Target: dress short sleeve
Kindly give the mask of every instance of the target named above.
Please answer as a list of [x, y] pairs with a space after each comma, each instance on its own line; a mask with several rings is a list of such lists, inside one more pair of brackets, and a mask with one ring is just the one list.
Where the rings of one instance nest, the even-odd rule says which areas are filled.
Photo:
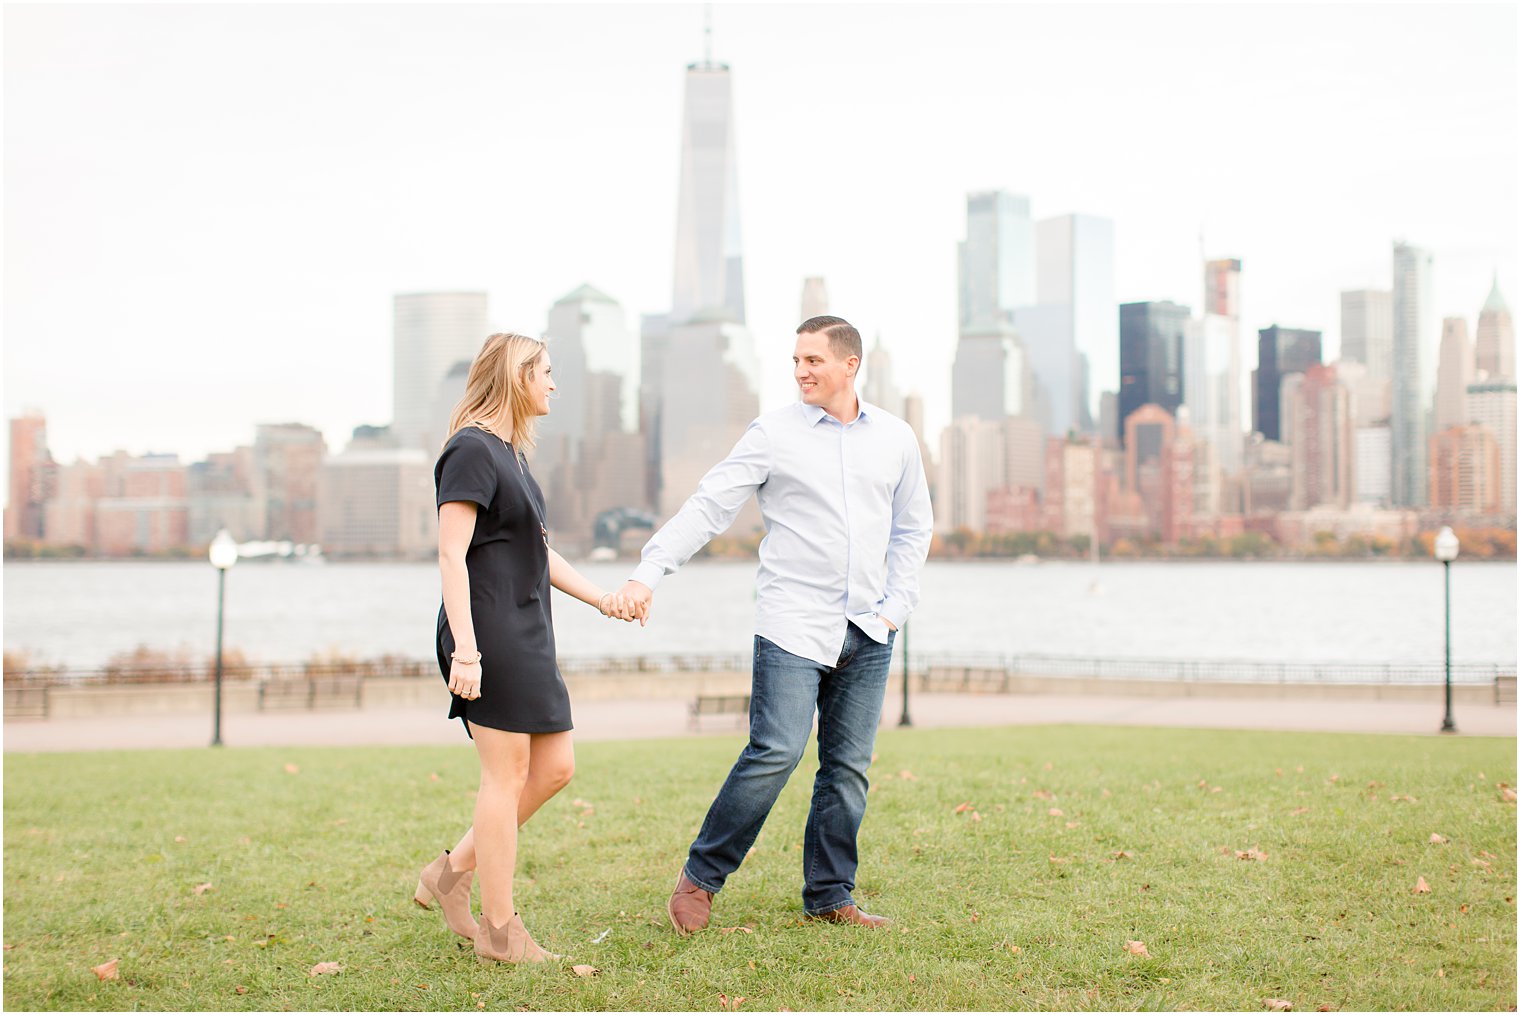
[[482, 441], [464, 433], [455, 436], [442, 453], [435, 469], [435, 479], [438, 506], [453, 501], [473, 502], [483, 508], [489, 507], [496, 491], [497, 471], [490, 449]]

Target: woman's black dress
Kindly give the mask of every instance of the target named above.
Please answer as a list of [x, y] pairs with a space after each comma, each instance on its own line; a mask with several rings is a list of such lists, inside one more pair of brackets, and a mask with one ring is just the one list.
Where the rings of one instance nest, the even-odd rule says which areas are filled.
[[[491, 728], [527, 734], [572, 730], [569, 696], [557, 666], [550, 602], [550, 587], [543, 493], [514, 449], [493, 435], [475, 427], [465, 427], [450, 439], [434, 469], [438, 505], [452, 501], [473, 502], [479, 508], [466, 560], [470, 589], [472, 616], [482, 669], [480, 698], [471, 701], [453, 694], [449, 717]], [[455, 642], [442, 606], [437, 620], [437, 657], [444, 678], [448, 682]]]

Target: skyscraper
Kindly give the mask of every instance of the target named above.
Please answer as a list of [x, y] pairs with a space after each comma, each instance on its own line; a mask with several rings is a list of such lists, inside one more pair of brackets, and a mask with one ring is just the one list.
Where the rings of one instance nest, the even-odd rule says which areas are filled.
[[809, 276], [804, 279], [801, 297], [799, 323], [815, 317], [829, 314], [829, 299], [825, 279], [819, 276]]
[[[680, 391], [680, 397], [667, 397], [661, 415], [661, 482], [659, 512], [665, 518], [673, 514], [696, 487], [702, 476], [728, 452], [758, 411], [759, 366], [750, 334], [744, 326], [727, 320], [723, 308], [715, 308], [706, 316], [701, 314], [671, 330], [662, 388], [668, 392]], [[735, 522], [735, 528], [746, 528], [758, 521], [758, 515], [748, 511]]]
[[1155, 404], [1171, 417], [1184, 402], [1184, 335], [1190, 314], [1190, 308], [1168, 301], [1121, 304], [1119, 310], [1120, 363], [1119, 432], [1123, 441], [1128, 439], [1127, 418], [1144, 404]]
[[1275, 325], [1259, 331], [1258, 367], [1253, 376], [1253, 428], [1269, 440], [1284, 441], [1281, 413], [1281, 393], [1283, 377], [1293, 373], [1304, 373], [1310, 367], [1321, 363], [1321, 332], [1311, 330], [1285, 328]]
[[1394, 507], [1422, 507], [1426, 502], [1426, 466], [1425, 411], [1428, 401], [1425, 379], [1428, 375], [1425, 362], [1430, 344], [1428, 316], [1430, 305], [1432, 259], [1428, 251], [1397, 241], [1393, 248], [1393, 333], [1391, 362], [1392, 502]]
[[1204, 304], [1196, 335], [1198, 358], [1191, 361], [1207, 390], [1195, 401], [1185, 377], [1184, 385], [1195, 431], [1214, 447], [1214, 463], [1225, 473], [1235, 473], [1241, 466], [1244, 433], [1242, 353], [1240, 326], [1241, 260], [1233, 258], [1207, 260], [1204, 265]]
[[1340, 322], [1341, 336], [1340, 359], [1360, 363], [1367, 368], [1369, 377], [1386, 381], [1392, 377], [1392, 294], [1389, 290], [1360, 289], [1341, 291], [1340, 296]]
[[1480, 313], [1476, 335], [1476, 369], [1487, 373], [1490, 378], [1515, 379], [1515, 333], [1513, 316], [1498, 288], [1496, 274], [1491, 291]]
[[4, 516], [4, 539], [40, 540], [44, 534], [44, 511], [51, 460], [47, 447], [45, 418], [40, 412], [30, 412], [9, 421], [9, 466], [8, 489], [9, 499]]
[[1516, 511], [1516, 472], [1517, 450], [1516, 381], [1512, 378], [1496, 378], [1475, 383], [1467, 388], [1467, 401], [1468, 415], [1473, 423], [1487, 426], [1495, 436], [1499, 455], [1499, 509], [1512, 517]]
[[[671, 308], [666, 314], [644, 314], [641, 335], [640, 425], [646, 435], [648, 496], [650, 503], [670, 512], [691, 492], [700, 476], [726, 452], [758, 410], [758, 373], [753, 340], [745, 325], [745, 300], [731, 78], [728, 65], [712, 61], [710, 53], [687, 67], [681, 141], [681, 166]], [[680, 384], [681, 400], [666, 399], [672, 384]], [[735, 527], [749, 524], [747, 515]]]
[[1095, 374], [1109, 384], [1118, 375], [1116, 302], [1114, 297], [1113, 222], [1094, 216], [1070, 214], [1040, 221], [1035, 227], [1036, 279], [1036, 305], [1014, 307], [1011, 317], [1026, 351], [1042, 405], [1047, 432], [1062, 436], [1074, 430], [1090, 434], [1094, 428], [1094, 408], [1090, 380]]
[[1470, 514], [1491, 515], [1500, 511], [1501, 498], [1499, 488], [1501, 470], [1499, 452], [1495, 435], [1486, 425], [1473, 424], [1453, 427], [1441, 431], [1430, 439], [1430, 470], [1429, 485], [1430, 507], [1438, 510]]
[[458, 361], [473, 361], [487, 336], [487, 295], [480, 291], [397, 294], [393, 301], [393, 433], [400, 447], [420, 448], [435, 454], [441, 445], [448, 420], [433, 418], [438, 392], [450, 370]]
[[683, 323], [697, 313], [723, 308], [731, 321], [741, 323], [746, 320], [731, 76], [728, 65], [711, 61], [710, 55], [687, 67], [681, 143], [681, 166], [671, 312], [674, 323]]
[[874, 344], [865, 357], [864, 364], [865, 380], [861, 390], [865, 400], [899, 417], [903, 415], [903, 397], [894, 379], [890, 353], [883, 347], [879, 333]]
[[968, 193], [966, 205], [966, 237], [958, 246], [959, 292], [959, 324], [963, 334], [968, 328], [983, 329], [990, 325], [1010, 323], [1013, 308], [1036, 304], [1035, 239], [1028, 197], [1003, 191]]
[[1294, 386], [1292, 395], [1283, 397], [1285, 411], [1292, 419], [1293, 442], [1290, 447], [1292, 475], [1290, 507], [1294, 510], [1305, 510], [1326, 505], [1347, 508], [1355, 495], [1355, 444], [1350, 391], [1339, 379], [1334, 366], [1312, 365], [1304, 372], [1302, 382]]
[[1443, 318], [1438, 362], [1435, 409], [1435, 427], [1437, 431], [1469, 422], [1466, 401], [1467, 388], [1473, 382], [1474, 366], [1473, 346], [1469, 343], [1466, 319], [1459, 317]]
[[964, 328], [958, 341], [952, 371], [952, 418], [973, 417], [997, 422], [1009, 415], [1036, 415], [1033, 380], [1025, 350], [1018, 333], [1011, 325], [1001, 322], [989, 322], [984, 325]]

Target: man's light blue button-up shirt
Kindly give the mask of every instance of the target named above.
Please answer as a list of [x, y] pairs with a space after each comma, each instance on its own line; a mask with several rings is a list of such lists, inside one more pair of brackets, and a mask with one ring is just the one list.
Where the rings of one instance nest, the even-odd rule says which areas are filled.
[[831, 667], [839, 661], [849, 621], [880, 643], [889, 640], [885, 619], [900, 628], [919, 600], [918, 574], [926, 560], [932, 536], [932, 511], [917, 438], [905, 421], [862, 401], [856, 418], [846, 425], [820, 407], [798, 402], [755, 419], [727, 457], [710, 470], [678, 512], [646, 544], [632, 578], [654, 589], [665, 575], [672, 574], [713, 537], [729, 527], [752, 492], [756, 495], [767, 530], [758, 552], [756, 632], [787, 651]]

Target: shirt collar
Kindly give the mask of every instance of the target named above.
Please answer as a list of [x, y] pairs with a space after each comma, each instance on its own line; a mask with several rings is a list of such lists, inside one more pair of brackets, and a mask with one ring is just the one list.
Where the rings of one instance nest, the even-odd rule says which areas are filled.
[[[805, 418], [810, 426], [815, 426], [829, 415], [823, 407], [803, 402], [799, 402], [803, 410]], [[869, 421], [872, 415], [878, 410], [857, 396], [858, 406], [858, 412], [857, 421]]]

